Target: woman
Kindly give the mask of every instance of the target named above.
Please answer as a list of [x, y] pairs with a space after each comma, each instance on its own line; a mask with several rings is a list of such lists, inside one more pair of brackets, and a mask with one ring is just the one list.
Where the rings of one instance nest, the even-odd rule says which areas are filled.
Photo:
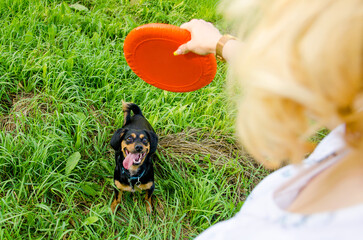
[[[236, 28], [243, 43], [228, 37], [223, 37], [215, 27], [202, 20], [193, 20], [180, 26], [191, 32], [192, 37], [191, 41], [179, 47], [175, 54], [184, 54], [190, 51], [203, 55], [211, 53], [220, 55], [229, 62], [234, 81], [229, 83], [235, 89], [241, 86], [242, 93], [235, 93], [238, 106], [237, 132], [242, 142], [258, 161], [270, 168], [276, 168], [289, 161], [290, 165], [276, 171], [261, 182], [252, 192], [239, 212], [232, 219], [216, 224], [200, 235], [198, 239], [363, 239], [363, 114], [361, 110], [363, 91], [363, 0], [274, 0], [276, 1], [259, 1], [260, 7], [253, 6], [253, 11], [261, 16], [253, 25], [253, 29], [246, 29], [242, 23], [247, 20], [239, 18], [245, 9], [245, 2], [237, 1], [227, 4], [225, 13], [237, 23]], [[332, 132], [321, 141], [314, 151], [306, 160], [302, 161], [312, 148], [312, 144], [307, 140], [320, 127], [328, 127]], [[248, 31], [247, 37], [242, 35]]]

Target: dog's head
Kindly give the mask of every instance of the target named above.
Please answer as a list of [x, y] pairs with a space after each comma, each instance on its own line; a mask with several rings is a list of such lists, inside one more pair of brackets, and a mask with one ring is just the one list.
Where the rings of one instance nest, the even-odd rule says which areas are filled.
[[123, 164], [124, 168], [129, 169], [132, 167], [135, 168], [142, 165], [147, 157], [155, 152], [157, 147], [158, 139], [157, 135], [152, 131], [121, 128], [116, 131], [113, 136], [110, 143], [114, 150], [119, 152], [122, 154]]

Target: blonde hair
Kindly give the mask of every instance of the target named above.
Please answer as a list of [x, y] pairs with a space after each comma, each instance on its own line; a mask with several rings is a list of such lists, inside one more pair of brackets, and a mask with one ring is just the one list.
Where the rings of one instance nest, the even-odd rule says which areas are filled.
[[[242, 35], [248, 32], [248, 36], [243, 36], [245, 43], [232, 68], [237, 84], [241, 85], [243, 90], [241, 98], [238, 104], [237, 132], [241, 139], [243, 144], [255, 158], [266, 166], [272, 168], [280, 166], [283, 161], [300, 162], [312, 149], [312, 144], [307, 140], [316, 130], [322, 127], [333, 128], [345, 122], [347, 127], [346, 140], [355, 150], [363, 150], [363, 114], [356, 105], [362, 97], [363, 87], [363, 0], [284, 0], [266, 1], [259, 1], [261, 7], [252, 7], [257, 15], [262, 17], [253, 21], [254, 26], [252, 30], [246, 31], [245, 21], [238, 26], [239, 31]], [[245, 13], [246, 1], [235, 0], [224, 4], [224, 12], [231, 18], [237, 19], [241, 14]]]

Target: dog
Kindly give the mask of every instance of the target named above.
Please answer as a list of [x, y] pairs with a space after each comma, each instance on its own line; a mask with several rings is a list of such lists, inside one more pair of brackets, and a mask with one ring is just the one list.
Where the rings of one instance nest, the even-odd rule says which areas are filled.
[[[158, 143], [158, 137], [150, 124], [143, 115], [139, 106], [133, 103], [129, 103], [123, 102], [124, 122], [123, 127], [116, 130], [111, 139], [110, 144], [115, 151], [115, 159], [116, 165], [114, 173], [115, 197], [111, 205], [111, 209], [114, 214], [117, 205], [121, 203], [121, 199], [123, 191], [132, 192], [146, 190], [145, 200], [148, 213], [152, 213], [151, 197], [155, 188], [153, 163], [151, 157], [156, 151]], [[131, 117], [131, 110], [133, 114]]]

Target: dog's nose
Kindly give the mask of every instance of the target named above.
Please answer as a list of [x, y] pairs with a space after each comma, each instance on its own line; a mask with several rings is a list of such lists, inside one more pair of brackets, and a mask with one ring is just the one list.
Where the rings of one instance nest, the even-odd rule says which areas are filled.
[[136, 144], [135, 149], [137, 152], [141, 152], [143, 150], [143, 146], [139, 145], [137, 145]]

